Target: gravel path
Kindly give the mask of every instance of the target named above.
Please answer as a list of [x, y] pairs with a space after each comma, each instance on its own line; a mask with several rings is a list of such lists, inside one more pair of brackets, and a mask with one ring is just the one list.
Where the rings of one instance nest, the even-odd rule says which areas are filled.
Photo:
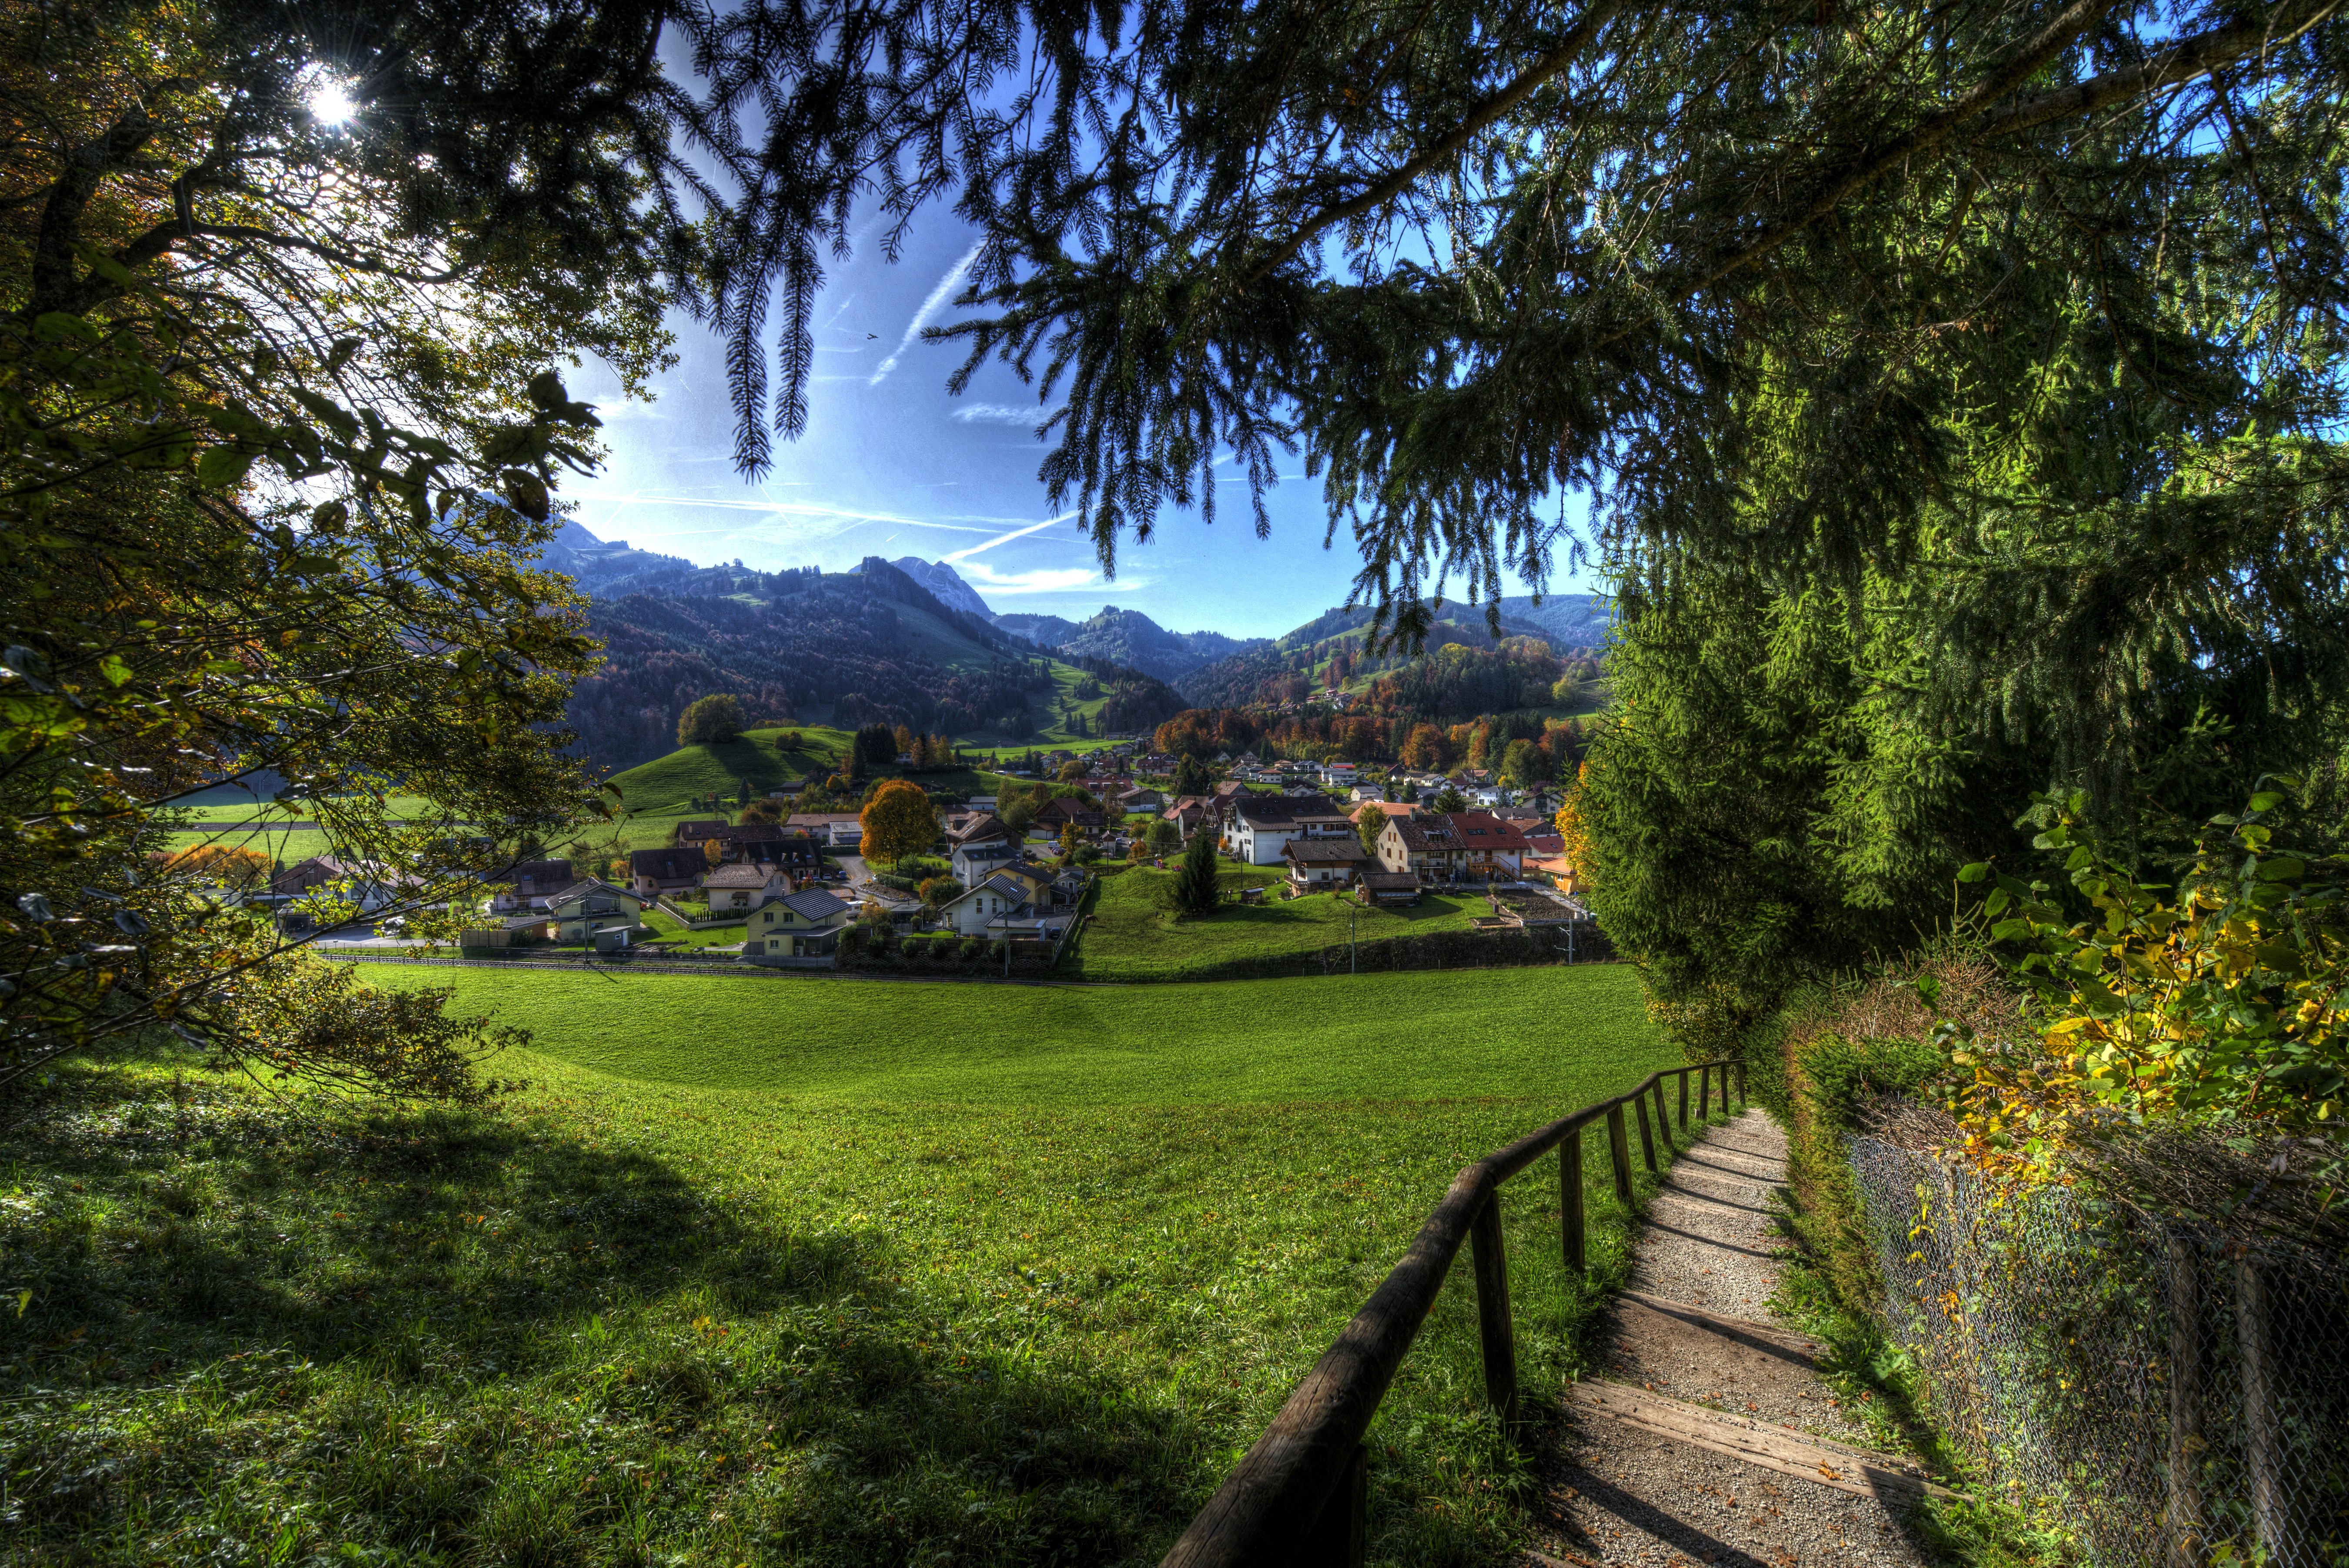
[[[1782, 1568], [1852, 1564], [1918, 1568], [1932, 1561], [1906, 1522], [1913, 1493], [1878, 1480], [1853, 1489], [1850, 1444], [1865, 1444], [1869, 1430], [1848, 1413], [1813, 1366], [1815, 1343], [1767, 1319], [1781, 1265], [1770, 1199], [1785, 1180], [1785, 1134], [1759, 1109], [1734, 1120], [1709, 1130], [1676, 1160], [1647, 1213], [1637, 1248], [1631, 1289], [1618, 1300], [1599, 1378], [1681, 1403], [1669, 1408], [1700, 1427], [1737, 1428], [1822, 1467], [1840, 1486], [1785, 1473], [1605, 1413], [1604, 1384], [1586, 1383], [1570, 1408], [1565, 1439], [1545, 1465], [1537, 1563]], [[1884, 1470], [1914, 1472], [1908, 1460], [1881, 1457]]]

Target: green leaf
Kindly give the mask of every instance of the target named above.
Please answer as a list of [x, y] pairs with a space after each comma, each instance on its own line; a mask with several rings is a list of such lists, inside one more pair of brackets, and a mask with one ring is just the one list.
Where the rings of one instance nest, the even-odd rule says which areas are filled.
[[109, 654], [101, 658], [98, 666], [99, 673], [110, 685], [118, 687], [127, 683], [131, 677], [132, 672], [128, 664], [118, 655]]
[[34, 335], [38, 341], [57, 342], [70, 339], [94, 346], [103, 341], [102, 335], [95, 326], [77, 315], [63, 312], [48, 312], [38, 316], [34, 325]]
[[200, 484], [215, 489], [230, 489], [241, 484], [245, 478], [256, 455], [223, 446], [209, 449], [196, 464], [195, 478]]
[[1957, 874], [1957, 882], [1968, 883], [1978, 882], [1986, 880], [1990, 874], [1990, 865], [1987, 861], [1967, 864]]

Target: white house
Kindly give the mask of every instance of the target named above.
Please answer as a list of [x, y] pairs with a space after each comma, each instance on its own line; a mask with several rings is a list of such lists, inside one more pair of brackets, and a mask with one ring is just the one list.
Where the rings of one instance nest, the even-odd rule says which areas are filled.
[[720, 866], [709, 872], [702, 880], [702, 890], [711, 914], [749, 911], [772, 898], [778, 898], [792, 892], [790, 879], [782, 872], [745, 862]]
[[1251, 866], [1282, 864], [1284, 847], [1293, 840], [1319, 840], [1354, 839], [1356, 830], [1344, 813], [1325, 798], [1318, 795], [1268, 797], [1242, 794], [1227, 804], [1222, 836], [1222, 848]]
[[967, 888], [974, 887], [1004, 866], [1019, 859], [1020, 848], [1006, 838], [955, 846], [950, 861], [953, 878]]
[[991, 875], [943, 906], [939, 913], [946, 925], [966, 936], [986, 934], [990, 922], [1025, 913], [1030, 908], [1030, 889], [1023, 881], [1006, 875]]

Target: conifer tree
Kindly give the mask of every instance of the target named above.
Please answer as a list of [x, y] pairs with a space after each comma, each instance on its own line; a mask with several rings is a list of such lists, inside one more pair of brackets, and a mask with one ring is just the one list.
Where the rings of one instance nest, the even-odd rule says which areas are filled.
[[1199, 916], [1213, 914], [1221, 901], [1217, 882], [1216, 836], [1209, 826], [1204, 823], [1190, 841], [1175, 879], [1173, 893], [1175, 908], [1185, 915]]

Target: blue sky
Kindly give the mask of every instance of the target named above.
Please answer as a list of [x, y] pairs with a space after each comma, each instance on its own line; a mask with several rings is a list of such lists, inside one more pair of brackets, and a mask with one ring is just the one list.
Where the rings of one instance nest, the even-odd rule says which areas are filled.
[[[1345, 532], [1325, 551], [1322, 492], [1292, 459], [1271, 499], [1272, 537], [1255, 538], [1241, 482], [1226, 481], [1212, 528], [1193, 512], [1168, 512], [1148, 545], [1122, 544], [1115, 581], [1103, 578], [1090, 539], [1051, 508], [1035, 472], [1046, 449], [1032, 434], [1040, 414], [1035, 392], [1001, 366], [986, 366], [958, 399], [943, 389], [959, 352], [919, 341], [920, 327], [949, 320], [970, 253], [970, 232], [946, 212], [933, 209], [893, 267], [865, 238], [852, 261], [834, 265], [816, 314], [817, 366], [807, 434], [795, 443], [777, 442], [771, 473], [753, 484], [732, 467], [732, 421], [719, 344], [703, 328], [681, 317], [672, 323], [680, 360], [646, 404], [621, 401], [615, 377], [593, 365], [574, 377], [574, 395], [598, 403], [611, 457], [603, 473], [565, 485], [578, 521], [598, 536], [709, 564], [736, 559], [759, 569], [812, 565], [840, 571], [872, 554], [948, 561], [999, 613], [1037, 612], [1083, 619], [1108, 603], [1140, 610], [1174, 630], [1274, 636], [1344, 601], [1358, 562]], [[1587, 586], [1561, 578], [1553, 592]]]

